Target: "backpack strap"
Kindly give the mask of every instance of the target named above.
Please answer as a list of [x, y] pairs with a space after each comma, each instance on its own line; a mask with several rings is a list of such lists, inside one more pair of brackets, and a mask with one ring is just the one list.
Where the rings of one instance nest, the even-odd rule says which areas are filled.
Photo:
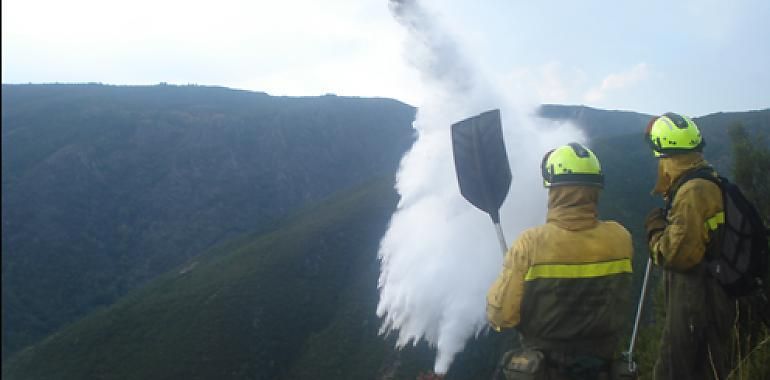
[[676, 194], [681, 187], [683, 185], [690, 180], [697, 178], [708, 180], [715, 184], [722, 190], [722, 182], [726, 181], [725, 177], [715, 176], [715, 170], [710, 165], [698, 168], [692, 169], [681, 176], [675, 181], [670, 190], [667, 197], [666, 206], [664, 210], [665, 214], [668, 215], [673, 203]]
[[[729, 181], [725, 178], [717, 175], [713, 167], [709, 166], [705, 166], [690, 170], [677, 179], [672, 186], [666, 201], [666, 205], [664, 211], [664, 215], [667, 217], [670, 211], [677, 192], [686, 182], [697, 178], [707, 180], [718, 186], [722, 197], [723, 206], [727, 203], [725, 199], [726, 193], [722, 186]], [[712, 246], [715, 240], [711, 240], [706, 248], [705, 257], [712, 256]]]

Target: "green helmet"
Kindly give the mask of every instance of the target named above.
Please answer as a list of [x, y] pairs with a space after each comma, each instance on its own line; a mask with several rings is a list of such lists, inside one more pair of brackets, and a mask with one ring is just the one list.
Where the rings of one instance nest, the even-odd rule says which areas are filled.
[[592, 151], [580, 144], [573, 142], [549, 152], [544, 156], [541, 165], [542, 174], [545, 187], [565, 185], [583, 185], [603, 187], [604, 179], [599, 161]]
[[705, 142], [696, 124], [688, 117], [669, 112], [659, 117], [653, 118], [649, 123], [646, 130], [645, 135], [646, 140], [653, 150], [656, 157], [666, 157], [673, 154], [679, 154], [693, 152], [699, 152], [703, 149]]

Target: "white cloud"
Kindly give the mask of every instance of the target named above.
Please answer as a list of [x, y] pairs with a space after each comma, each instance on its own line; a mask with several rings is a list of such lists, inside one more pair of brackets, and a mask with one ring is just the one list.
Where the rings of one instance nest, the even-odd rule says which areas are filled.
[[599, 86], [589, 89], [583, 97], [584, 101], [588, 103], [595, 103], [602, 100], [610, 93], [633, 86], [637, 83], [647, 78], [649, 74], [649, 69], [647, 63], [640, 63], [623, 72], [610, 74], [604, 78]]
[[544, 103], [549, 103], [568, 102], [576, 88], [584, 79], [585, 75], [579, 70], [575, 68], [566, 67], [558, 62], [551, 62], [539, 68], [539, 80], [535, 87], [540, 100]]
[[216, 4], [198, 0], [134, 1], [129, 4], [91, 0], [74, 0], [63, 3], [51, 0], [2, 0], [2, 77], [6, 83], [41, 82], [103, 82], [113, 84], [191, 83], [221, 85], [286, 95], [317, 95], [329, 92], [346, 95], [389, 96], [412, 102], [420, 101], [421, 95], [409, 87], [415, 76], [402, 61], [404, 33], [389, 14], [386, 1], [335, 0], [328, 2], [293, 0], [288, 2], [235, 0], [222, 0]]
[[[293, 0], [281, 2], [266, 0], [221, 0], [215, 3], [202, 0], [134, 0], [130, 2], [95, 0], [2, 0], [2, 78], [5, 83], [46, 82], [101, 82], [115, 84], [191, 83], [218, 85], [290, 95], [315, 95], [328, 92], [351, 95], [395, 97], [420, 106], [425, 96], [418, 74], [413, 73], [402, 58], [415, 54], [400, 43], [406, 36], [389, 13], [386, 0]], [[766, 40], [770, 2], [759, 0], [728, 2], [720, 0], [688, 0], [673, 5], [659, 0], [615, 7], [593, 0], [573, 6], [543, 5], [536, 2], [495, 2], [495, 6], [436, 0], [419, 0], [431, 13], [433, 22], [443, 27], [467, 53], [469, 63], [484, 70], [486, 76], [529, 103], [586, 103], [637, 110], [658, 109], [661, 99], [644, 96], [651, 76], [664, 74], [671, 79], [669, 99], [690, 105], [692, 114], [767, 107], [769, 49]], [[584, 44], [563, 44], [567, 33], [575, 41], [592, 41], [603, 47], [623, 41], [623, 49], [583, 49]], [[619, 57], [637, 65], [627, 71], [600, 79], [616, 69], [606, 67]], [[692, 83], [711, 87], [728, 96], [713, 97], [710, 91], [683, 91]], [[649, 15], [662, 6], [668, 10], [655, 16], [656, 28], [649, 28]], [[579, 21], [589, 15], [599, 20], [586, 29]], [[678, 54], [646, 54], [658, 49]], [[533, 33], [544, 22], [553, 27]], [[696, 67], [682, 62], [700, 62]]]
[[578, 68], [566, 65], [558, 61], [552, 61], [537, 67], [519, 67], [511, 69], [504, 74], [496, 76], [497, 82], [521, 99], [513, 99], [529, 103], [533, 106], [545, 103], [574, 103], [584, 87], [586, 82], [586, 73]]

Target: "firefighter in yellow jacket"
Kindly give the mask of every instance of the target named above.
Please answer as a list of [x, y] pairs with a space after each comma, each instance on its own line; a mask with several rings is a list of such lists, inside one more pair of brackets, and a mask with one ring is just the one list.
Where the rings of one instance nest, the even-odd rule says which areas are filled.
[[[608, 367], [623, 331], [629, 308], [633, 248], [630, 234], [624, 227], [614, 221], [600, 221], [597, 217], [597, 204], [603, 181], [600, 163], [592, 151], [577, 143], [571, 143], [547, 153], [541, 166], [544, 184], [548, 189], [548, 211], [546, 224], [526, 230], [518, 238], [505, 256], [502, 272], [490, 288], [487, 297], [487, 314], [489, 323], [496, 330], [515, 327], [519, 333], [524, 350], [520, 357], [504, 358], [508, 367], [503, 370], [509, 379], [531, 378], [533, 371], [549, 379], [569, 379], [573, 378], [606, 379]], [[516, 372], [523, 372], [518, 378]]]
[[650, 120], [646, 132], [646, 138], [658, 160], [658, 176], [653, 193], [662, 195], [670, 209], [653, 209], [647, 216], [645, 223], [652, 262], [664, 269], [665, 305], [666, 319], [658, 357], [655, 367], [655, 379], [687, 380], [692, 379], [726, 379], [730, 366], [728, 348], [732, 322], [735, 316], [735, 303], [707, 272], [704, 262], [709, 242], [720, 225], [725, 223], [721, 191], [717, 185], [706, 179], [698, 178], [686, 180], [690, 173], [704, 170], [715, 176], [715, 172], [705, 160], [701, 152], [705, 143], [697, 126], [690, 118], [672, 112]]

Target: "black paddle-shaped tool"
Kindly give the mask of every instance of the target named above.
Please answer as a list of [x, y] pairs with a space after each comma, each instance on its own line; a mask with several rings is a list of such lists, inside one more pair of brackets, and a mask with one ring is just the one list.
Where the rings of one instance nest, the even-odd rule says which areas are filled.
[[452, 124], [451, 131], [455, 167], [460, 191], [464, 198], [476, 207], [489, 214], [494, 224], [503, 253], [507, 252], [507, 245], [500, 224], [499, 210], [508, 193], [512, 179], [509, 163], [503, 139], [500, 110], [494, 109]]

